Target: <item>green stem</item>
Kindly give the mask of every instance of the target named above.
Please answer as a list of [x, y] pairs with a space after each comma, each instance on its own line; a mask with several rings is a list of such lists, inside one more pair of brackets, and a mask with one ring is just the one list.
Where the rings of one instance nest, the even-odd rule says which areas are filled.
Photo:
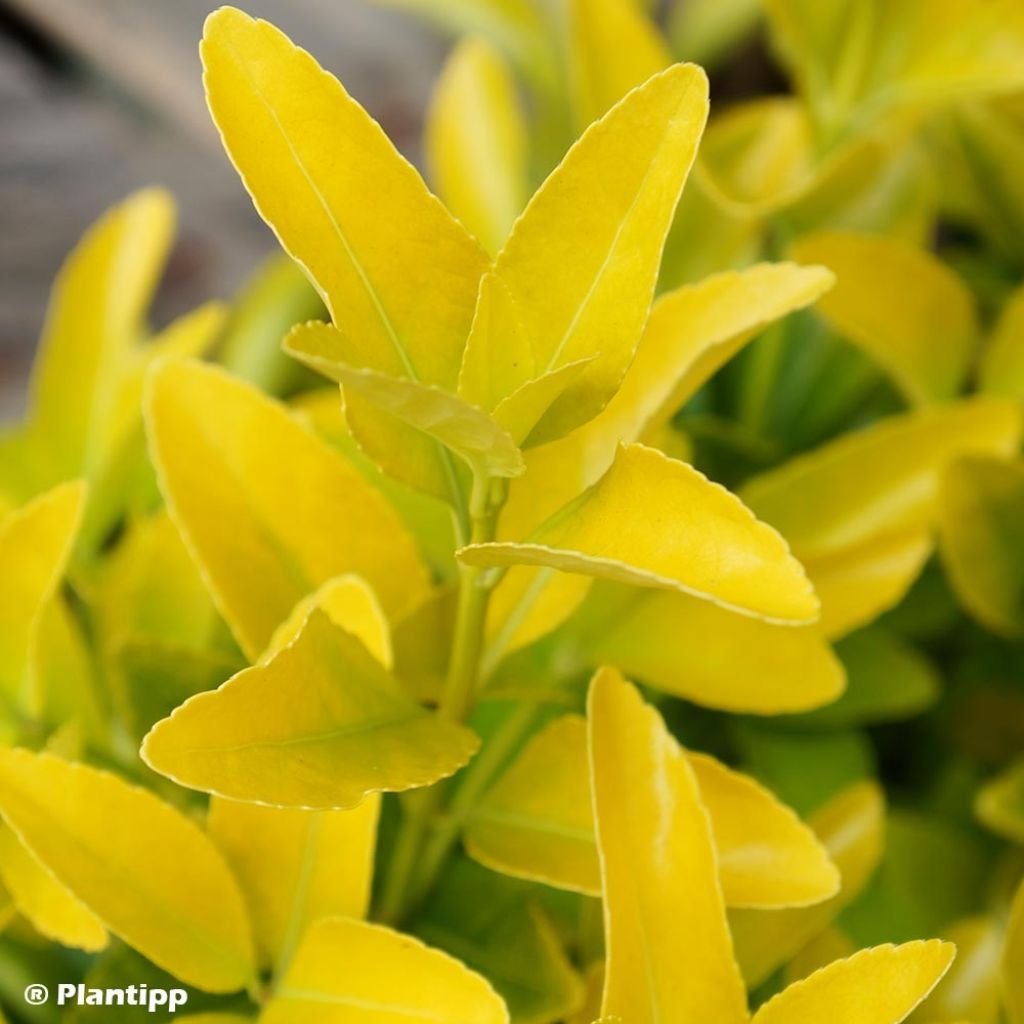
[[[459, 592], [452, 649], [448, 672], [438, 709], [440, 715], [454, 722], [464, 722], [471, 712], [476, 693], [491, 584], [485, 570], [471, 566], [461, 566], [459, 573]], [[412, 908], [410, 889], [425, 843], [443, 804], [446, 786], [438, 784], [409, 794], [404, 804], [404, 815], [396, 841], [387, 879], [378, 910], [381, 920], [397, 924]], [[470, 543], [487, 543], [495, 538], [497, 516], [506, 493], [502, 481], [495, 487], [489, 479], [475, 478], [470, 503], [471, 526]]]

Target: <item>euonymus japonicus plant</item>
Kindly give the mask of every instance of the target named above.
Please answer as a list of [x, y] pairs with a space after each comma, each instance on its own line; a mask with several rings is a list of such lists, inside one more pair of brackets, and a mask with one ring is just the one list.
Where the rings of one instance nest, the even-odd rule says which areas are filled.
[[[1012, 305], [986, 358], [989, 397], [959, 398], [977, 335], [958, 280], [922, 250], [903, 256], [934, 288], [914, 300], [877, 253], [846, 238], [810, 240], [796, 262], [759, 262], [656, 293], [664, 247], [705, 126], [709, 88], [700, 68], [667, 61], [581, 109], [580, 136], [525, 203], [522, 123], [478, 103], [509, 92], [510, 74], [489, 50], [471, 51], [482, 79], [446, 71], [437, 96], [466, 111], [431, 136], [432, 161], [477, 204], [453, 217], [340, 84], [273, 27], [227, 7], [209, 18], [202, 47], [208, 103], [229, 155], [261, 214], [320, 297], [305, 295], [286, 265], [269, 269], [232, 314], [208, 305], [150, 337], [145, 312], [170, 243], [174, 209], [161, 191], [141, 192], [105, 215], [69, 258], [54, 288], [25, 422], [2, 439], [0, 663], [6, 745], [0, 749], [0, 875], [6, 899], [0, 994], [20, 1014], [24, 981], [187, 986], [193, 1022], [680, 1022], [898, 1022], [914, 1011], [951, 965], [951, 943], [895, 933], [856, 951], [886, 839], [886, 807], [854, 726], [918, 711], [934, 697], [934, 672], [907, 639], [916, 627], [870, 626], [904, 597], [940, 537], [951, 577], [975, 616], [999, 633], [1015, 623], [1013, 519], [1021, 345]], [[692, 466], [703, 450], [678, 428], [752, 339], [821, 298], [823, 316], [894, 379], [910, 406], [753, 476], [742, 458], [720, 476], [743, 483], [738, 497]], [[1003, 982], [988, 1003], [1020, 1018], [1024, 896], [1010, 915], [966, 918], [954, 928], [968, 967], [920, 1019], [994, 1021], [956, 1001], [978, 974]], [[988, 821], [1014, 826], [1014, 777], [987, 790]], [[269, 358], [266, 343], [284, 336], [284, 351], [334, 385]], [[960, 340], [931, 357], [920, 318]], [[917, 623], [939, 601], [926, 593], [903, 612]], [[110, 1020], [115, 1010], [80, 1007], [67, 1020]], [[878, 306], [904, 333], [858, 320]], [[857, 289], [886, 289], [884, 303], [861, 302]], [[57, 1020], [59, 1009], [41, 1007], [28, 1020]]]

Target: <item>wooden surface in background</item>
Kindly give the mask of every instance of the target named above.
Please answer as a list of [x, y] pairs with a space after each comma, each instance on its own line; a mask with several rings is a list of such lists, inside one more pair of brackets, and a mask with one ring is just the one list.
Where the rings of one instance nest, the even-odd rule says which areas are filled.
[[[42, 321], [49, 287], [63, 257], [87, 225], [107, 206], [137, 188], [156, 182], [175, 192], [181, 213], [180, 236], [153, 315], [157, 325], [207, 298], [229, 297], [274, 243], [267, 229], [260, 223], [218, 144], [203, 103], [197, 48], [203, 20], [217, 0], [0, 0], [52, 51], [41, 58], [16, 35], [0, 31], [0, 420], [20, 412], [26, 375]], [[242, 5], [251, 13], [272, 19], [337, 75], [383, 124], [405, 153], [416, 159], [422, 110], [442, 57], [443, 46], [413, 22], [354, 0], [252, 0]]]

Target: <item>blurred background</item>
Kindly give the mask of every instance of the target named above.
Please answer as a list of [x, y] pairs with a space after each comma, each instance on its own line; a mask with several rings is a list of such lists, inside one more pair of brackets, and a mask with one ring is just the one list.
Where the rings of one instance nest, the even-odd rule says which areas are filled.
[[[41, 328], [49, 288], [62, 260], [82, 232], [106, 207], [142, 185], [163, 184], [171, 189], [180, 203], [181, 227], [178, 243], [156, 305], [157, 325], [209, 298], [228, 298], [274, 244], [227, 162], [205, 108], [197, 48], [204, 19], [217, 0], [0, 0], [0, 422], [21, 414], [31, 357]], [[319, 58], [379, 120], [404, 152], [416, 160], [422, 111], [444, 55], [444, 44], [414, 20], [355, 0], [247, 0], [248, 12], [269, 18]]]

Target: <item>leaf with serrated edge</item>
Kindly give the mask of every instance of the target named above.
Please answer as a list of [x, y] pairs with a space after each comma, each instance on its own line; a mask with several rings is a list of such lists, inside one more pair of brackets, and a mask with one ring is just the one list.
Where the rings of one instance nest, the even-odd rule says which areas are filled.
[[599, 483], [528, 541], [470, 545], [457, 552], [462, 563], [481, 566], [537, 565], [649, 587], [676, 590], [713, 601], [723, 607], [770, 620], [806, 622], [817, 618], [818, 602], [802, 570], [777, 532], [757, 520], [735, 496], [686, 464], [668, 458], [657, 450], [636, 444], [622, 447], [611, 469]]
[[596, 674], [588, 697], [588, 741], [593, 800], [603, 882], [607, 967], [601, 1014], [641, 1024], [671, 1021], [675, 1024], [744, 1024], [748, 1020], [745, 989], [734, 959], [718, 875], [718, 865], [710, 821], [701, 801], [696, 777], [681, 749], [668, 732], [656, 710], [643, 702], [637, 690], [610, 669]]
[[255, 971], [250, 930], [241, 895], [225, 863], [209, 838], [188, 817], [148, 792], [104, 771], [25, 750], [0, 749], [0, 813], [34, 856], [111, 931], [149, 959], [187, 983], [211, 992], [231, 992], [253, 983]]
[[492, 255], [499, 250], [528, 197], [528, 146], [526, 118], [519, 99], [517, 82], [500, 54], [486, 41], [479, 37], [461, 40], [449, 56], [436, 85], [427, 116], [424, 141], [430, 175], [441, 199]]
[[571, 362], [596, 356], [578, 380], [557, 397], [530, 436], [533, 444], [559, 437], [598, 413], [619, 386], [647, 321], [667, 229], [693, 160], [707, 114], [707, 80], [700, 68], [680, 64], [648, 80], [587, 130], [531, 200], [481, 286], [479, 306], [467, 343], [459, 381], [460, 395], [489, 411], [523, 384]]
[[365, 917], [369, 901], [380, 804], [380, 796], [373, 794], [352, 810], [319, 812], [266, 807], [214, 797], [211, 802], [207, 828], [231, 865], [247, 900], [257, 945], [264, 961], [278, 976], [287, 967], [307, 927], [318, 920], [334, 916]]
[[825, 264], [837, 275], [837, 285], [818, 303], [818, 309], [842, 335], [865, 350], [892, 378], [911, 404], [922, 405], [951, 399], [961, 391], [979, 340], [979, 321], [972, 294], [964, 281], [930, 252], [897, 239], [846, 232], [826, 232], [802, 238], [792, 251], [798, 261]]
[[354, 1024], [370, 1016], [380, 1024], [435, 1024], [442, 1021], [463, 1024], [508, 1024], [508, 1011], [489, 983], [457, 960], [410, 937], [380, 925], [336, 917], [313, 925], [308, 931], [284, 980], [261, 1014], [261, 1024], [297, 1024], [300, 1020], [322, 1024]]
[[144, 740], [141, 752], [147, 765], [183, 785], [233, 799], [282, 807], [343, 810], [356, 806], [370, 793], [401, 791], [431, 784], [454, 773], [474, 755], [479, 741], [472, 731], [420, 708], [358, 642], [317, 609], [312, 612], [298, 637], [268, 662], [243, 670], [215, 691], [196, 695], [155, 726]]
[[387, 615], [399, 615], [418, 601], [428, 590], [428, 578], [411, 537], [384, 498], [361, 474], [290, 415], [284, 407], [216, 367], [186, 361], [162, 363], [148, 378], [146, 417], [150, 448], [170, 514], [203, 574], [221, 611], [250, 661], [260, 657], [274, 631], [300, 600], [331, 578], [347, 573], [361, 574], [374, 589]]
[[41, 712], [35, 676], [38, 638], [44, 612], [64, 573], [81, 517], [85, 498], [85, 485], [78, 482], [61, 485], [35, 499], [24, 507], [11, 512], [0, 522], [0, 572], [4, 581], [0, 591], [0, 690], [7, 702], [22, 711], [35, 715]]
[[396, 419], [433, 438], [457, 455], [481, 478], [519, 476], [525, 469], [522, 457], [512, 437], [487, 413], [446, 390], [403, 377], [393, 377], [371, 369], [349, 366], [345, 360], [341, 333], [332, 325], [312, 322], [294, 327], [284, 342], [285, 351], [342, 386], [347, 402], [353, 393]]
[[[535, 736], [479, 805], [466, 824], [465, 841], [469, 852], [483, 863], [506, 872], [593, 895], [600, 895], [600, 874], [592, 814], [588, 800], [586, 725], [581, 717], [569, 715], [555, 720]], [[834, 894], [839, 884], [838, 874], [814, 834], [764, 788], [706, 755], [687, 754], [709, 816], [719, 855], [720, 880], [726, 905], [776, 907], [818, 902]]]
[[924, 1000], [950, 967], [955, 955], [953, 944], [932, 940], [906, 943], [900, 946], [885, 945], [862, 951], [847, 959], [832, 963], [803, 980], [792, 985], [760, 1007], [750, 1024], [799, 1024], [826, 1019], [836, 1024], [899, 1024]]
[[[831, 284], [832, 276], [821, 268], [805, 268], [790, 264], [761, 264], [741, 272], [723, 273], [665, 295], [655, 303], [635, 358], [614, 397], [598, 416], [562, 439], [526, 452], [527, 474], [511, 482], [508, 501], [499, 519], [499, 539], [517, 539], [528, 535], [549, 516], [599, 480], [612, 464], [620, 442], [637, 441], [659, 427], [724, 363], [748, 342], [761, 326], [815, 300]], [[512, 568], [495, 590], [489, 612], [488, 629], [493, 641], [512, 649], [555, 627], [568, 616], [586, 591], [587, 580], [559, 576], [545, 583], [534, 569]]]
[[[454, 390], [486, 255], [428, 190], [417, 172], [340, 83], [272, 25], [225, 6], [207, 18], [201, 50], [208, 104], [228, 153], [262, 217], [272, 227], [285, 250], [304, 267], [318, 289], [348, 345], [346, 363]], [[347, 406], [349, 425], [371, 456], [404, 481], [443, 498], [458, 499], [446, 456], [433, 442], [352, 395]]]
[[103, 949], [108, 941], [106, 930], [100, 920], [58, 881], [32, 854], [9, 828], [0, 826], [0, 878], [15, 907], [42, 936], [67, 946], [93, 952]]

